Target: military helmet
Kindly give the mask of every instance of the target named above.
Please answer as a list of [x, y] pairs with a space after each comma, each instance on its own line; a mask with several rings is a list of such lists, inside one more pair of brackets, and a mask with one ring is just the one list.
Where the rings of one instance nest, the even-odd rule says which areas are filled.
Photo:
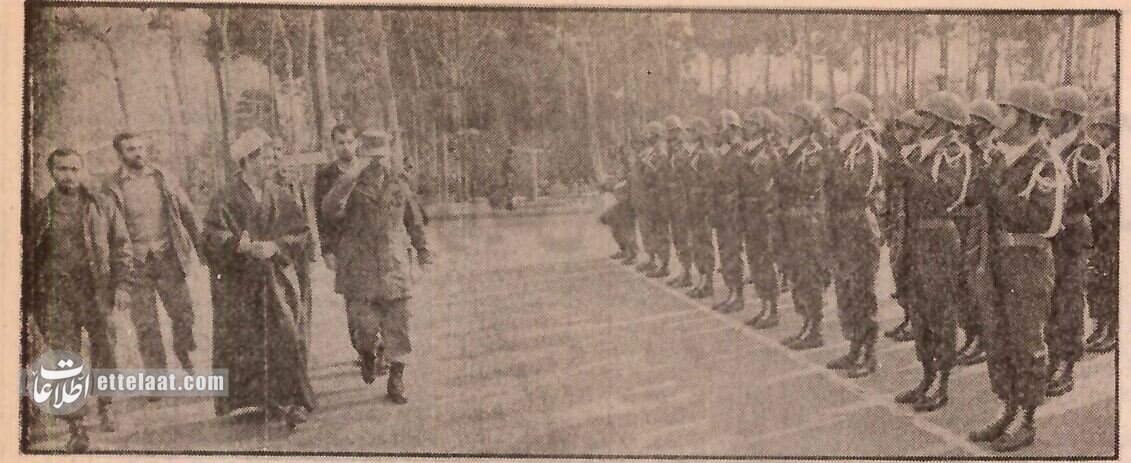
[[674, 115], [669, 115], [664, 119], [663, 123], [666, 129], [668, 130], [685, 129], [686, 127], [683, 122], [678, 116]]
[[788, 110], [786, 112], [787, 115], [792, 115], [797, 117], [809, 124], [819, 124], [821, 120], [821, 108], [814, 102], [809, 100], [805, 100], [798, 103]]
[[786, 133], [786, 125], [783, 119], [768, 109], [763, 111], [763, 123], [766, 128], [780, 135]]
[[764, 117], [764, 112], [765, 108], [759, 106], [753, 108], [745, 114], [744, 122], [752, 123], [756, 125], [761, 126], [765, 124]]
[[643, 132], [646, 137], [653, 137], [658, 136], [662, 133], [664, 128], [662, 124], [658, 121], [651, 121], [645, 125]]
[[697, 117], [692, 118], [689, 125], [690, 129], [700, 134], [707, 134], [711, 132], [711, 127], [708, 121], [702, 117], [695, 116]]
[[866, 121], [870, 119], [872, 112], [873, 106], [870, 100], [866, 97], [858, 93], [851, 93], [839, 99], [833, 107], [834, 110], [838, 109], [844, 111], [853, 117], [862, 121]]
[[1114, 107], [1107, 107], [1092, 113], [1089, 125], [1107, 125], [1118, 130], [1119, 125], [1117, 112]]
[[976, 116], [984, 119], [996, 127], [1001, 125], [1002, 115], [999, 105], [987, 99], [980, 99], [971, 103], [970, 108], [970, 116]]
[[1088, 101], [1086, 93], [1080, 87], [1074, 86], [1061, 86], [1052, 91], [1052, 106], [1053, 110], [1063, 110], [1077, 115], [1082, 117], [1087, 115], [1088, 111]]
[[900, 114], [896, 119], [896, 122], [902, 124], [918, 129], [922, 129], [926, 128], [926, 121], [920, 116], [916, 110], [910, 109]]
[[720, 123], [721, 125], [726, 126], [742, 127], [742, 121], [736, 112], [730, 109], [724, 109], [719, 111]]
[[931, 114], [955, 125], [964, 126], [968, 124], [968, 115], [964, 105], [957, 95], [946, 91], [941, 91], [927, 97], [921, 102], [916, 110], [920, 112]]
[[1052, 100], [1051, 93], [1045, 85], [1041, 83], [1033, 81], [1025, 81], [1017, 84], [1008, 92], [1004, 98], [998, 102], [1002, 105], [1008, 105], [1046, 119], [1050, 117], [1052, 106]]

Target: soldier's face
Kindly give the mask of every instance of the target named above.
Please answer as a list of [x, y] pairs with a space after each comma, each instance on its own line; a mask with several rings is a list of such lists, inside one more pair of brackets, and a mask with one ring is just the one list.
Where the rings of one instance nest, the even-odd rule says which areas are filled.
[[1015, 107], [1008, 105], [1001, 105], [1002, 113], [1002, 126], [1007, 130], [1011, 129], [1018, 124], [1021, 119], [1022, 119], [1020, 111]]
[[83, 173], [83, 159], [78, 156], [70, 155], [68, 156], [61, 156], [54, 158], [54, 164], [50, 172], [53, 180], [58, 187], [65, 189], [69, 189], [77, 186]]
[[1070, 131], [1077, 125], [1079, 117], [1070, 112], [1062, 110], [1057, 110], [1053, 112], [1052, 117], [1049, 122], [1049, 129], [1051, 134], [1055, 135], [1061, 135]]
[[831, 120], [838, 131], [845, 132], [852, 128], [852, 117], [844, 111], [839, 109], [833, 109], [831, 116]]
[[994, 128], [990, 122], [978, 116], [973, 116], [971, 119], [970, 129], [973, 136], [978, 140], [984, 139], [990, 135]]
[[914, 142], [918, 135], [919, 130], [909, 125], [901, 123], [897, 123], [893, 133], [898, 142], [902, 145], [906, 145]]
[[122, 162], [129, 167], [137, 169], [144, 167], [146, 165], [150, 152], [151, 145], [145, 137], [137, 136], [122, 141], [119, 156]]
[[795, 115], [790, 115], [787, 121], [787, 126], [790, 138], [797, 138], [805, 135], [807, 131], [807, 124], [805, 120]]
[[681, 141], [687, 143], [691, 143], [694, 139], [694, 134], [689, 130], [681, 130], [679, 136]]

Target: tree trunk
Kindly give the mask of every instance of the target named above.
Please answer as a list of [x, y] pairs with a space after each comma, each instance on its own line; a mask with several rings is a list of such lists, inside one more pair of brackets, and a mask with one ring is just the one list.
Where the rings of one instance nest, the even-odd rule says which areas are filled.
[[195, 191], [196, 179], [194, 174], [197, 168], [197, 162], [190, 156], [186, 156], [183, 150], [189, 146], [189, 142], [185, 126], [187, 119], [184, 106], [185, 99], [180, 64], [183, 55], [180, 45], [180, 39], [170, 29], [168, 34], [169, 44], [169, 66], [172, 90], [169, 94], [170, 106], [170, 122], [174, 125], [170, 127], [169, 134], [173, 144], [171, 154], [182, 164], [183, 168], [182, 172], [186, 175], [185, 184], [189, 186], [189, 191]]
[[714, 59], [708, 52], [706, 55], [707, 79], [707, 93], [712, 99], [715, 95], [714, 78], [715, 78], [714, 71]]
[[946, 18], [942, 17], [938, 26], [938, 35], [940, 47], [939, 62], [940, 70], [940, 74], [938, 78], [938, 90], [942, 91], [947, 90], [949, 82], [949, 24]]
[[918, 45], [917, 41], [908, 39], [911, 44], [909, 62], [910, 62], [909, 71], [909, 92], [910, 104], [915, 105], [917, 98], [917, 51]]
[[771, 78], [772, 56], [770, 50], [766, 49], [764, 59], [764, 72], [763, 76], [764, 80], [764, 89], [765, 97], [769, 98], [771, 89]]
[[805, 28], [805, 52], [806, 58], [805, 89], [807, 98], [813, 99], [814, 67], [814, 56], [813, 47], [812, 32]]
[[831, 101], [835, 101], [837, 97], [838, 93], [836, 88], [834, 67], [832, 63], [830, 58], [826, 57], [826, 62], [827, 80], [829, 96]]
[[874, 55], [874, 49], [872, 45], [873, 37], [871, 29], [871, 24], [865, 23], [866, 30], [864, 34], [865, 38], [863, 46], [863, 67], [861, 75], [861, 81], [857, 83], [857, 88], [861, 90], [863, 94], [874, 99], [872, 76], [872, 71], [874, 67], [875, 56]]
[[732, 72], [732, 65], [733, 55], [728, 54], [723, 57], [725, 63], [724, 72], [724, 78], [723, 89], [726, 93], [724, 99], [726, 106], [731, 106], [734, 90], [733, 91]]
[[1072, 85], [1073, 67], [1073, 56], [1076, 50], [1074, 45], [1076, 25], [1076, 16], [1066, 16], [1064, 20], [1068, 23], [1065, 43], [1064, 48], [1064, 56], [1063, 85]]
[[124, 119], [124, 126], [129, 130], [136, 130], [132, 122], [132, 118], [128, 109], [126, 95], [121, 76], [120, 63], [117, 53], [109, 39], [104, 36], [99, 36], [95, 38], [107, 49], [107, 56], [112, 68], [113, 76], [118, 103]]
[[987, 74], [987, 98], [993, 100], [996, 96], [996, 90], [999, 55], [999, 40], [998, 33], [994, 30], [990, 30], [988, 36], [988, 45], [987, 56], [985, 65]]
[[324, 11], [318, 10], [314, 12], [313, 27], [315, 84], [317, 101], [314, 108], [319, 137], [320, 149], [329, 156], [330, 136], [331, 127], [328, 120], [331, 112], [326, 64], [326, 45]]
[[595, 96], [594, 97], [593, 72], [589, 47], [589, 43], [585, 43], [580, 46], [581, 63], [583, 70], [583, 74], [586, 108], [586, 122], [588, 138], [588, 148], [592, 158], [594, 173], [598, 179], [603, 179], [605, 174], [601, 151], [599, 146]]
[[230, 145], [232, 140], [231, 127], [232, 110], [231, 105], [231, 97], [229, 93], [231, 51], [228, 33], [229, 10], [223, 9], [220, 14], [220, 28], [221, 50], [217, 68], [219, 91], [221, 120], [223, 139], [223, 147], [218, 151], [224, 155], [221, 163], [225, 168], [226, 173], [225, 178], [230, 177], [235, 171], [237, 167], [230, 154]]
[[391, 148], [394, 154], [393, 165], [398, 169], [403, 168], [404, 155], [401, 141], [400, 126], [397, 108], [397, 98], [393, 84], [390, 59], [388, 51], [389, 43], [389, 27], [382, 11], [376, 10], [371, 12], [372, 16], [372, 23], [376, 29], [378, 41], [377, 46], [380, 85], [386, 90], [386, 100], [387, 124], [386, 129], [392, 137], [392, 144]]

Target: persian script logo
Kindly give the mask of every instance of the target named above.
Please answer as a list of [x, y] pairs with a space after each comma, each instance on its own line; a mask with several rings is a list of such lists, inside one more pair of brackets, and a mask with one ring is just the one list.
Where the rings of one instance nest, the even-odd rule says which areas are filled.
[[31, 365], [26, 377], [27, 392], [34, 403], [47, 412], [58, 415], [65, 415], [80, 410], [91, 392], [91, 372], [79, 355], [65, 351], [47, 351]]

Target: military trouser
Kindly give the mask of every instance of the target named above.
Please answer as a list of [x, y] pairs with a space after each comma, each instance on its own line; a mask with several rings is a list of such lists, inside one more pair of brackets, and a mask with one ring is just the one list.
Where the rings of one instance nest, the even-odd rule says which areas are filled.
[[875, 318], [878, 306], [875, 290], [875, 279], [879, 261], [879, 247], [878, 238], [872, 228], [869, 213], [862, 207], [833, 213], [830, 218], [830, 251], [833, 255], [836, 295], [840, 325], [845, 338], [855, 346], [874, 344], [879, 329]]
[[353, 299], [347, 300], [347, 315], [355, 343], [355, 348], [359, 354], [375, 354], [382, 348], [385, 356], [391, 361], [404, 362], [403, 357], [412, 351], [409, 335], [409, 315], [408, 307], [409, 297], [396, 299], [361, 300]]
[[[93, 287], [90, 277], [86, 275], [74, 276], [56, 273], [46, 293], [48, 298], [44, 338], [47, 349], [67, 351], [77, 355], [82, 355], [82, 335], [85, 330], [89, 340], [91, 360], [87, 367], [94, 369], [113, 369], [117, 367], [114, 348], [116, 337], [113, 324], [110, 320], [109, 308], [92, 301]], [[81, 422], [84, 414], [81, 410], [63, 417], [67, 421]], [[98, 396], [98, 402], [100, 406], [108, 405], [112, 400], [110, 396]]]
[[691, 199], [688, 215], [688, 232], [690, 248], [693, 255], [692, 259], [699, 274], [712, 279], [715, 269], [715, 248], [713, 240], [710, 207], [706, 192], [692, 190]]
[[917, 220], [909, 230], [908, 241], [913, 272], [913, 282], [914, 302], [910, 305], [911, 323], [915, 340], [917, 357], [926, 369], [936, 372], [948, 372], [952, 367], [955, 359], [956, 323], [955, 296], [961, 283], [962, 273], [962, 248], [958, 229], [952, 220], [936, 218]]
[[635, 255], [637, 251], [636, 247], [631, 205], [627, 201], [619, 200], [603, 213], [600, 218], [601, 223], [608, 226], [615, 242], [620, 250]]
[[1119, 309], [1118, 291], [1119, 279], [1119, 240], [1118, 217], [1112, 217], [1112, 222], [1098, 220], [1092, 224], [1094, 233], [1094, 249], [1089, 266], [1087, 292], [1087, 298], [1089, 309], [1089, 316], [1099, 324], [1111, 322], [1117, 322]]
[[740, 213], [737, 207], [730, 207], [718, 215], [720, 223], [716, 224], [718, 233], [720, 269], [725, 285], [732, 290], [741, 290], [745, 284], [742, 256], [743, 252], [744, 224]]
[[689, 232], [690, 228], [690, 213], [691, 213], [686, 194], [673, 194], [672, 197], [670, 215], [670, 226], [671, 240], [673, 245], [676, 258], [685, 272], [689, 273], [693, 263]]
[[1084, 318], [1088, 264], [1092, 250], [1090, 245], [1092, 231], [1087, 215], [1077, 215], [1065, 222], [1065, 228], [1052, 241], [1055, 275], [1053, 295], [1050, 317], [1045, 328], [1045, 337], [1049, 350], [1050, 361], [1063, 361], [1076, 362], [1081, 358], [1084, 349], [1083, 342]]
[[1015, 235], [1023, 243], [1002, 244], [995, 252], [992, 265], [994, 279], [997, 286], [998, 302], [983, 323], [986, 331], [987, 367], [993, 392], [1004, 402], [1021, 407], [1035, 407], [1043, 401], [1047, 384], [1047, 349], [1044, 332], [1050, 311], [1055, 278], [1054, 257], [1049, 241], [1039, 235]]
[[776, 253], [784, 275], [788, 278], [792, 286], [792, 293], [795, 309], [805, 320], [819, 325], [822, 319], [823, 294], [830, 281], [829, 270], [826, 259], [828, 251], [825, 218], [823, 212], [815, 208], [800, 207], [787, 210], [779, 215], [781, 230], [781, 244]]
[[772, 217], [760, 212], [763, 208], [748, 203], [747, 211], [745, 215], [744, 238], [747, 262], [751, 278], [758, 297], [765, 301], [777, 301], [779, 294], [777, 272], [775, 268], [774, 248], [777, 237], [775, 236], [776, 220]]
[[194, 351], [196, 347], [193, 331], [194, 319], [193, 307], [184, 272], [175, 254], [170, 250], [158, 253], [150, 252], [144, 255], [135, 256], [134, 267], [134, 277], [124, 288], [129, 295], [128, 312], [135, 328], [139, 351], [145, 368], [162, 369], [167, 367], [165, 347], [161, 331], [157, 302], [158, 296], [170, 320], [173, 352], [180, 358], [187, 358], [188, 353]]
[[954, 220], [959, 231], [962, 251], [961, 278], [958, 283], [958, 290], [953, 297], [958, 307], [957, 313], [959, 326], [963, 329], [967, 340], [982, 334], [981, 322], [984, 312], [991, 309], [993, 288], [987, 267], [988, 228], [987, 217], [983, 208], [963, 208], [961, 217]]
[[669, 261], [670, 255], [671, 238], [670, 231], [670, 212], [662, 205], [658, 204], [654, 204], [650, 206], [649, 217], [647, 222], [648, 234], [650, 237], [650, 245], [646, 244], [649, 254], [655, 258], [657, 263], [666, 267]]

